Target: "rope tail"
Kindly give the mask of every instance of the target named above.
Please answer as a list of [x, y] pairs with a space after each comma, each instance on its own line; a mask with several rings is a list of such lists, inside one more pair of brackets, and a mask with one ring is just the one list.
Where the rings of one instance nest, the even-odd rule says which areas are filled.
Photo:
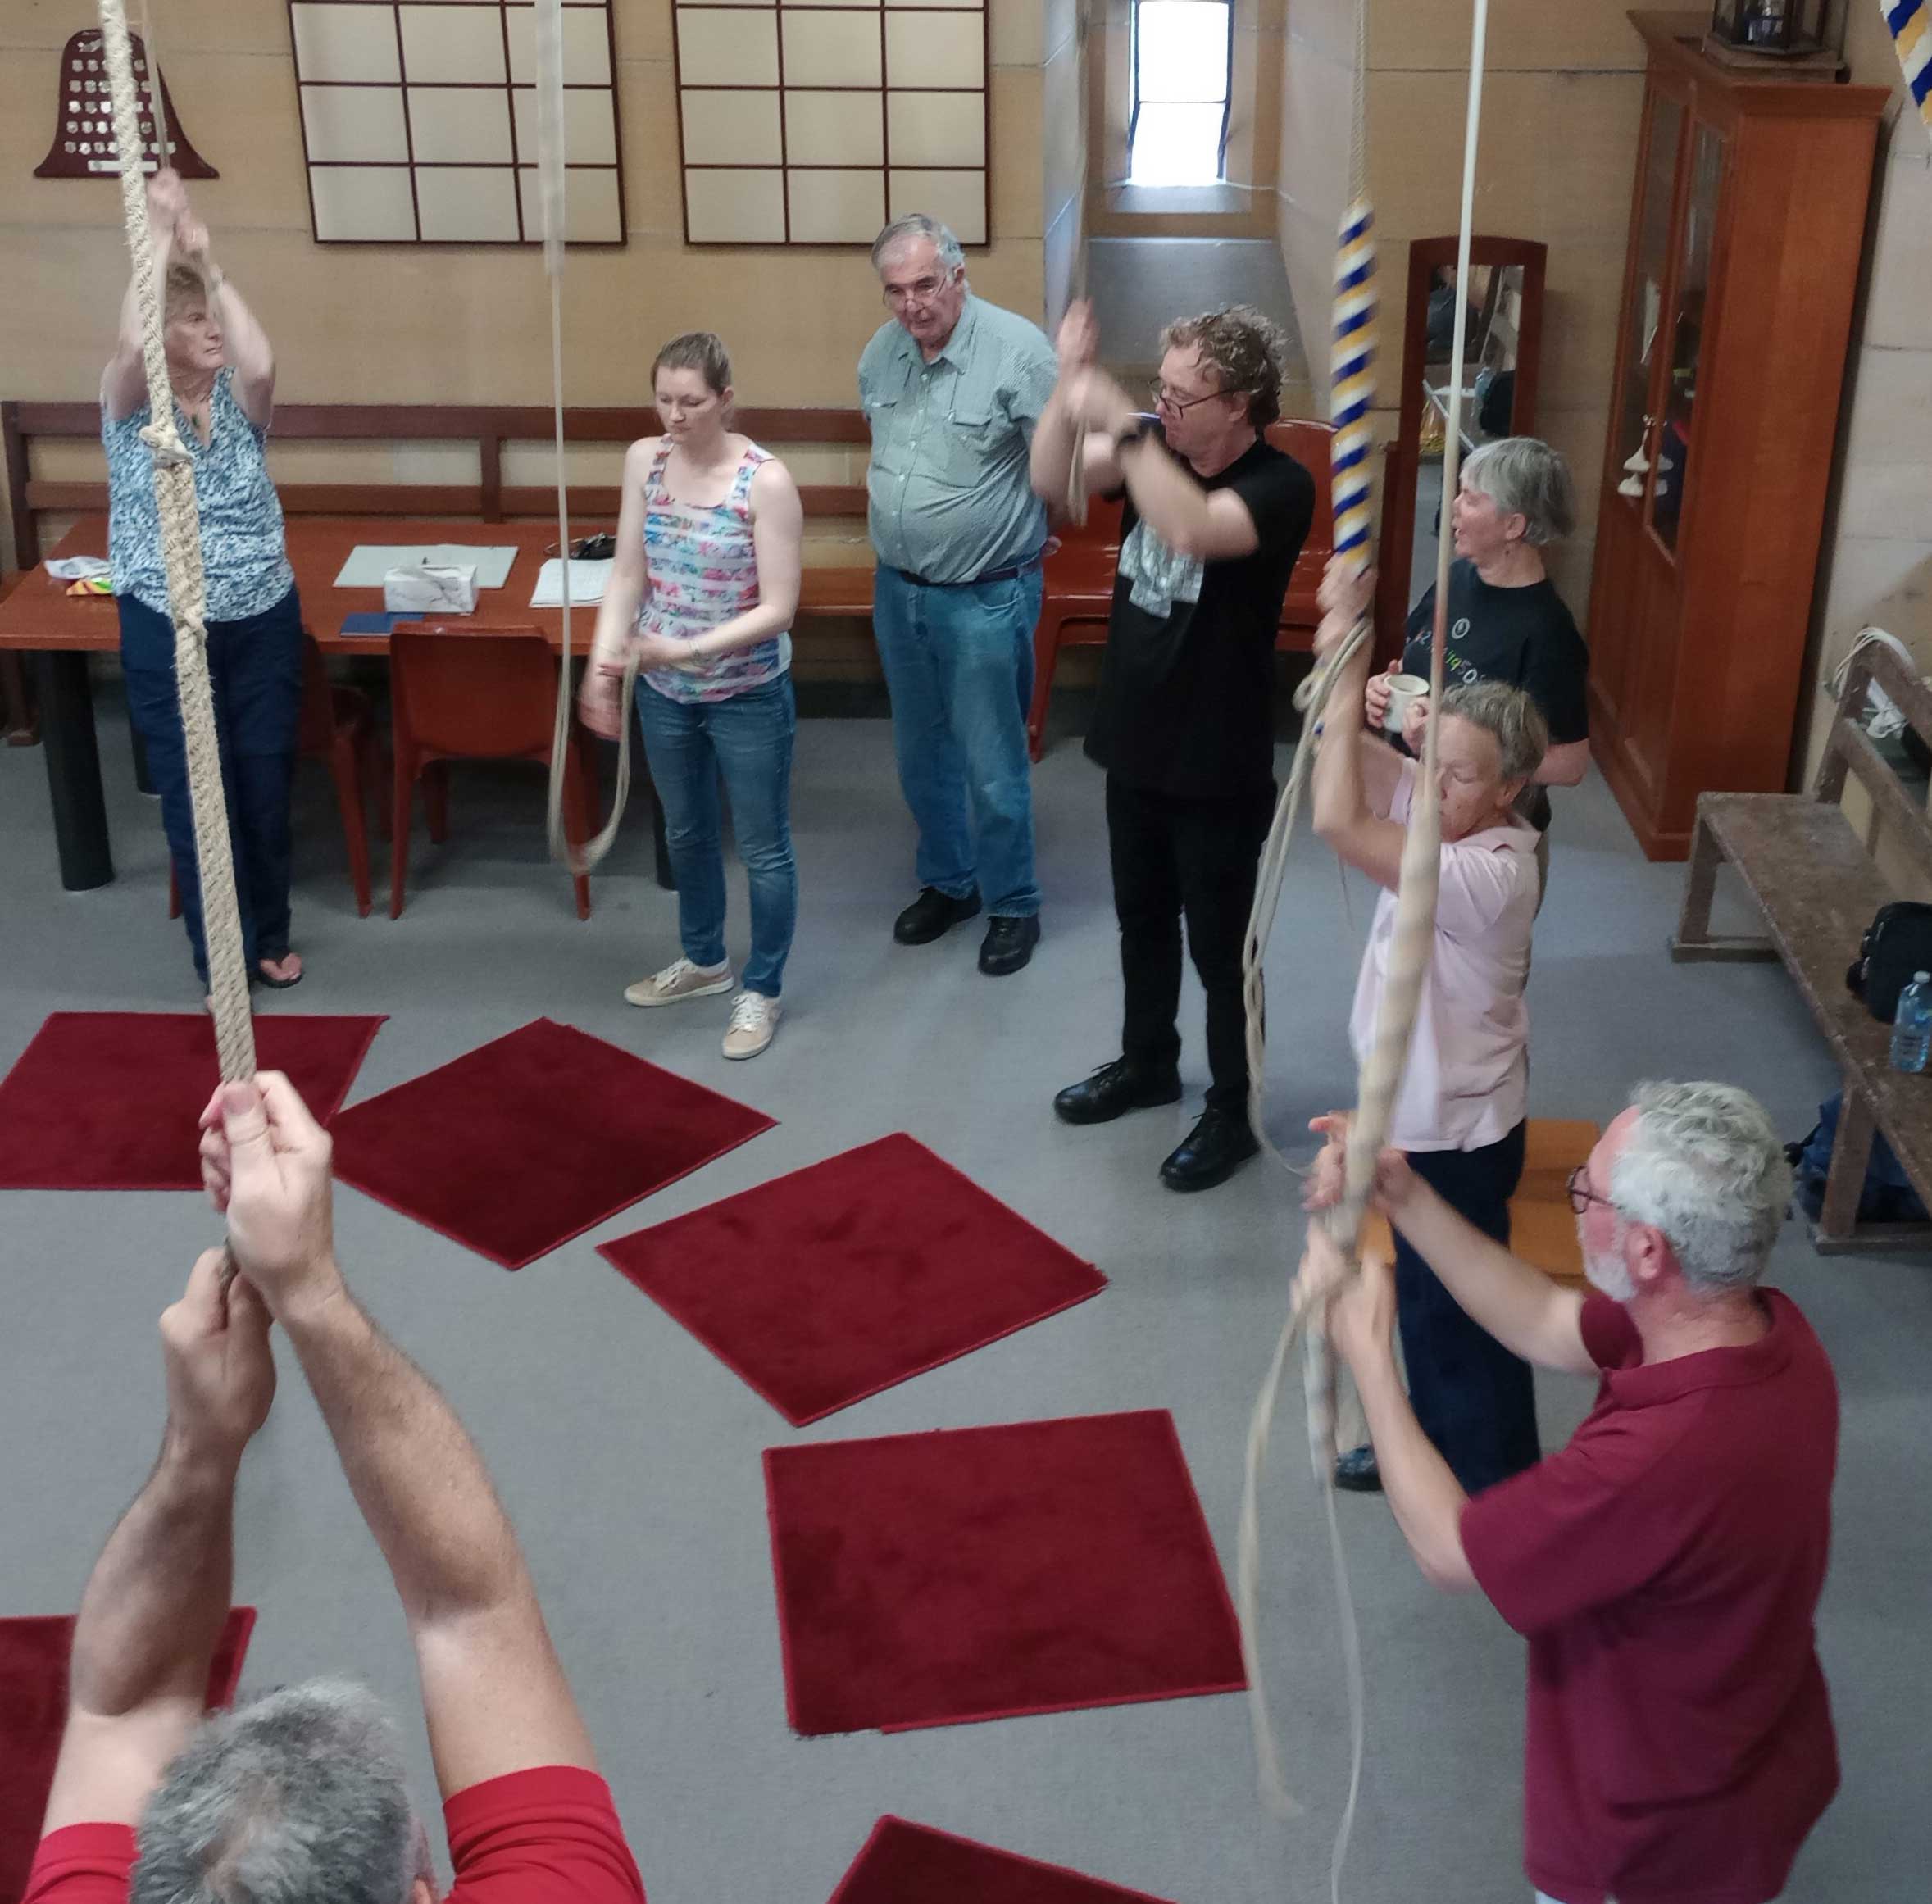
[[561, 607], [561, 642], [548, 801], [548, 841], [552, 857], [565, 862], [575, 876], [586, 874], [606, 857], [617, 837], [628, 797], [630, 779], [631, 718], [639, 664], [634, 651], [627, 661], [621, 692], [616, 778], [611, 816], [596, 837], [580, 845], [567, 838], [563, 812], [563, 790], [571, 766], [570, 741], [573, 696], [573, 618], [567, 466], [565, 430], [562, 295], [566, 234], [566, 189], [562, 0], [534, 0], [535, 99], [539, 153], [538, 179], [544, 266], [548, 284], [554, 459]]
[[[218, 740], [207, 658], [205, 585], [193, 466], [179, 434], [164, 347], [163, 286], [157, 284], [147, 215], [143, 144], [129, 30], [121, 0], [100, 0], [102, 48], [109, 81], [125, 231], [143, 326], [143, 358], [148, 395], [150, 423], [140, 432], [153, 457], [153, 479], [175, 643], [175, 665], [188, 769], [216, 1038], [221, 1077], [225, 1082], [251, 1079], [257, 1069], [247, 963], [238, 905]], [[148, 50], [150, 80], [158, 110], [160, 80], [151, 45]]]
[[[1259, 1638], [1259, 1484], [1289, 1352], [1300, 1340], [1311, 1460], [1325, 1503], [1339, 1604], [1352, 1738], [1348, 1793], [1331, 1856], [1330, 1893], [1338, 1904], [1364, 1758], [1365, 1704], [1358, 1632], [1334, 1500], [1336, 1367], [1325, 1327], [1328, 1305], [1341, 1285], [1316, 1286], [1305, 1274], [1297, 1278], [1289, 1311], [1250, 1422], [1237, 1554], [1237, 1595], [1262, 1798], [1279, 1814], [1298, 1810], [1281, 1780], [1280, 1750], [1267, 1708]], [[1349, 1134], [1343, 1199], [1318, 1219], [1340, 1247], [1344, 1278], [1355, 1271], [1361, 1222], [1399, 1089], [1433, 949], [1440, 867], [1440, 824], [1436, 721], [1430, 721], [1401, 863], [1389, 966], [1372, 1047], [1361, 1070]], [[1330, 402], [1336, 432], [1331, 450], [1337, 552], [1360, 575], [1366, 569], [1372, 520], [1369, 457], [1375, 348], [1373, 216], [1365, 185], [1366, 12], [1358, 4], [1352, 199], [1340, 227]], [[1265, 849], [1244, 951], [1243, 981], [1248, 1020], [1251, 1121], [1268, 1153], [1284, 1161], [1265, 1132], [1263, 954], [1275, 915], [1287, 850], [1326, 701], [1339, 675], [1370, 634], [1366, 617], [1297, 696], [1308, 707], [1293, 770]], [[1462, 390], [1474, 193], [1489, 0], [1475, 0], [1459, 220], [1458, 280], [1430, 684], [1431, 709], [1440, 707], [1452, 535], [1449, 518], [1459, 479]]]

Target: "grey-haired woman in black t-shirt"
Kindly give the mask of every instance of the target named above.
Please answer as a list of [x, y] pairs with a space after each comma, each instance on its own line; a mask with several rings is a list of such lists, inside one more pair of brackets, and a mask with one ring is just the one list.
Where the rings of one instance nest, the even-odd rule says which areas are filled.
[[[1523, 811], [1539, 831], [1548, 825], [1548, 786], [1578, 784], [1588, 767], [1587, 648], [1546, 570], [1543, 550], [1575, 527], [1575, 499], [1570, 473], [1561, 456], [1539, 439], [1512, 436], [1482, 445], [1464, 463], [1452, 515], [1456, 557], [1450, 572], [1444, 678], [1452, 685], [1495, 679], [1523, 688], [1535, 700], [1550, 729], [1551, 743]], [[1403, 653], [1385, 674], [1371, 677], [1366, 693], [1366, 717], [1378, 729], [1384, 727], [1392, 676], [1398, 672], [1428, 677], [1435, 605], [1433, 585], [1411, 614]], [[1417, 748], [1428, 702], [1421, 697], [1407, 709], [1402, 738], [1412, 752]]]

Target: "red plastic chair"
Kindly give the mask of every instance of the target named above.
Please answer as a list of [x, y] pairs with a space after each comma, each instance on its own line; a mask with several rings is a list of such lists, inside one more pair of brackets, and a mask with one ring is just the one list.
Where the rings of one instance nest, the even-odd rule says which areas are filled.
[[[371, 875], [364, 796], [365, 788], [373, 803], [382, 837], [389, 835], [388, 809], [384, 801], [382, 749], [370, 698], [360, 689], [330, 681], [320, 651], [311, 637], [303, 636], [303, 688], [298, 743], [298, 757], [327, 764], [335, 789], [348, 856], [350, 877], [359, 915], [366, 918], [371, 909]], [[179, 886], [170, 864], [169, 917], [180, 916]]]
[[[1034, 688], [1027, 723], [1030, 757], [1037, 762], [1043, 755], [1046, 720], [1059, 652], [1066, 647], [1104, 644], [1111, 610], [1121, 536], [1121, 503], [1097, 498], [1090, 502], [1085, 526], [1064, 525], [1044, 561], [1043, 610], [1035, 633]], [[1269, 442], [1300, 461], [1316, 479], [1314, 519], [1289, 583], [1280, 623], [1277, 650], [1306, 650], [1321, 620], [1315, 593], [1334, 543], [1334, 516], [1329, 477], [1331, 425], [1314, 420], [1279, 420], [1265, 431]]]
[[[439, 843], [447, 835], [447, 762], [452, 759], [511, 759], [549, 764], [559, 664], [538, 629], [484, 629], [406, 623], [395, 625], [390, 637], [393, 743], [394, 757], [391, 917], [400, 917], [403, 902], [414, 788], [422, 779], [430, 839]], [[589, 836], [594, 769], [584, 732], [573, 718], [570, 729], [568, 766], [561, 793], [566, 836], [575, 845]], [[578, 917], [588, 920], [591, 909], [588, 877], [573, 876]]]

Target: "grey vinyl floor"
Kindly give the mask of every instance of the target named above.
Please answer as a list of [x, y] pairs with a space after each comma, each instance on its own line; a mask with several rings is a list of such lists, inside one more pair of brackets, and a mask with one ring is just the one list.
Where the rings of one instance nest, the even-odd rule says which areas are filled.
[[[777, 1044], [748, 1066], [721, 1060], [725, 999], [650, 1015], [623, 1007], [621, 986], [675, 953], [671, 897], [650, 884], [647, 830], [634, 820], [580, 925], [543, 849], [537, 782], [458, 772], [448, 846], [421, 841], [405, 917], [354, 916], [323, 780], [302, 774], [297, 925], [311, 978], [263, 1009], [389, 1012], [354, 1093], [370, 1095], [546, 1012], [769, 1111], [778, 1127], [515, 1276], [345, 1188], [337, 1200], [341, 1254], [367, 1304], [443, 1385], [478, 1437], [521, 1534], [654, 1899], [671, 1904], [821, 1904], [879, 1814], [890, 1811], [1187, 1904], [1268, 1904], [1321, 1896], [1346, 1764], [1335, 1606], [1316, 1498], [1289, 1428], [1266, 1501], [1267, 1662], [1302, 1818], [1276, 1824], [1257, 1805], [1244, 1702], [1210, 1697], [916, 1732], [800, 1741], [786, 1727], [758, 1456], [785, 1443], [1152, 1406], [1171, 1409], [1224, 1565], [1231, 1570], [1244, 1423], [1280, 1313], [1298, 1231], [1290, 1181], [1257, 1165], [1218, 1192], [1182, 1201], [1154, 1179], [1203, 1085], [1197, 991], [1185, 1004], [1187, 1104], [1080, 1133], [1055, 1123], [1050, 1094], [1116, 1052], [1117, 984], [1098, 775], [1062, 733], [1035, 776], [1045, 938], [1030, 970], [999, 982], [977, 975], [972, 929], [920, 951], [890, 943], [889, 918], [911, 893], [911, 840], [883, 720], [815, 719], [801, 727], [794, 794], [803, 907]], [[1107, 1272], [1101, 1297], [798, 1434], [593, 1252], [594, 1243], [896, 1129], [907, 1129]], [[1932, 1851], [1925, 1717], [1932, 1696], [1932, 1281], [1924, 1260], [1819, 1260], [1792, 1229], [1775, 1266], [1834, 1355], [1844, 1397], [1834, 1565], [1820, 1623], [1843, 1753], [1844, 1791], [1802, 1855], [1793, 1904], [1886, 1904], [1923, 1893]], [[153, 1320], [215, 1229], [194, 1197], [10, 1193], [0, 1197], [0, 1611], [70, 1609], [104, 1534], [152, 1458], [162, 1397]], [[1607, 1119], [1642, 1076], [1713, 1075], [1749, 1086], [1798, 1134], [1833, 1080], [1803, 1007], [1776, 967], [1672, 967], [1663, 955], [1681, 871], [1642, 861], [1601, 784], [1560, 799], [1553, 874], [1534, 958], [1532, 1114]], [[1523, 1647], [1482, 1601], [1439, 1597], [1416, 1575], [1380, 1501], [1341, 1502], [1366, 1659], [1370, 1756], [1347, 1897], [1461, 1904], [1518, 1898]], [[59, 889], [39, 753], [0, 751], [0, 1067], [55, 1008], [187, 1009], [193, 997], [152, 805], [135, 793], [111, 692], [102, 719], [119, 879], [89, 896]], [[258, 1688], [327, 1670], [362, 1677], [402, 1706], [421, 1799], [433, 1797], [402, 1620], [296, 1371], [284, 1356], [283, 1393], [241, 1480], [237, 1594], [261, 1607], [248, 1678]], [[1289, 1134], [1349, 1092], [1345, 1012], [1371, 898], [1307, 843], [1297, 852], [1270, 968], [1274, 1123]], [[1588, 1406], [1584, 1385], [1555, 1378], [1539, 1393], [1548, 1441], [1561, 1440]], [[734, 951], [743, 949], [742, 885], [734, 875]]]

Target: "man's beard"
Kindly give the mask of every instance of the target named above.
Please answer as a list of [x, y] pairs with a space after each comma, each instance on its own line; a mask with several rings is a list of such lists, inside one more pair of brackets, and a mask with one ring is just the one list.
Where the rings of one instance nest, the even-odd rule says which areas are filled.
[[1613, 1302], [1625, 1305], [1633, 1300], [1636, 1293], [1634, 1283], [1621, 1255], [1622, 1227], [1620, 1224], [1615, 1241], [1610, 1249], [1599, 1252], [1583, 1248], [1584, 1278], [1594, 1288]]

